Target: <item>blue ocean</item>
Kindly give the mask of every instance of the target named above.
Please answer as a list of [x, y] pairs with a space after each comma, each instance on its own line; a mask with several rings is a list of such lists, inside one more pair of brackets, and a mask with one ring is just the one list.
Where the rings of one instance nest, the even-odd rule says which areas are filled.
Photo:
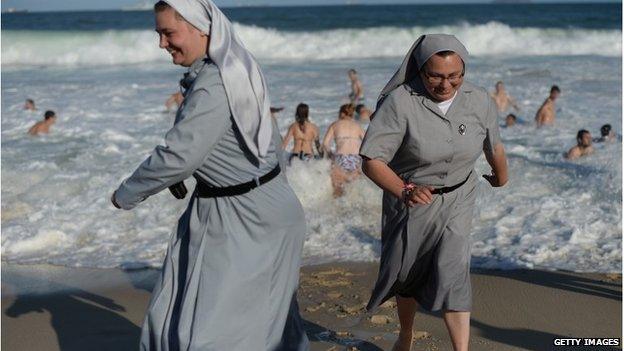
[[[347, 69], [356, 68], [364, 85], [367, 106], [373, 108], [380, 90], [396, 70], [413, 41], [424, 33], [451, 33], [464, 42], [471, 55], [465, 79], [490, 90], [501, 79], [521, 109], [514, 111], [525, 123], [500, 130], [509, 157], [510, 183], [502, 189], [492, 189], [482, 181], [472, 229], [473, 267], [561, 269], [584, 272], [621, 272], [622, 218], [622, 21], [621, 4], [588, 4], [507, 4], [225, 8], [239, 36], [262, 65], [270, 90], [272, 105], [286, 108], [277, 117], [283, 134], [294, 119], [295, 106], [302, 101], [310, 105], [312, 121], [324, 131], [337, 118], [339, 105], [347, 101], [349, 90]], [[113, 190], [161, 141], [174, 119], [175, 111], [167, 111], [163, 102], [174, 92], [185, 69], [171, 65], [169, 55], [159, 48], [151, 11], [2, 13], [1, 94], [2, 261], [11, 263], [123, 268], [160, 267], [169, 237], [186, 204], [164, 192], [149, 199], [131, 212], [115, 210], [108, 201]], [[349, 186], [343, 198], [333, 200], [327, 160], [308, 163], [294, 163], [286, 172], [306, 211], [308, 230], [304, 251], [305, 264], [338, 261], [371, 261], [380, 258], [381, 191], [363, 177]], [[586, 128], [596, 137], [602, 124], [610, 123], [621, 138], [615, 143], [597, 144], [595, 154], [576, 161], [565, 160], [562, 154], [575, 144], [576, 131]], [[557, 105], [557, 119], [555, 127], [536, 129], [532, 119], [554, 83], [563, 90]], [[59, 118], [50, 135], [29, 138], [25, 131], [49, 109], [56, 111]], [[27, 113], [22, 107], [26, 98], [34, 99], [39, 110]], [[484, 159], [478, 160], [477, 173], [490, 172]]]

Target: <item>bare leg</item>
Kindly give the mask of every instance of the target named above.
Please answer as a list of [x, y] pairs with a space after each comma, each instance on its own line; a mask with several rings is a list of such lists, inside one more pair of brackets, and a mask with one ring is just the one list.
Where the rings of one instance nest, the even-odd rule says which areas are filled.
[[470, 328], [470, 312], [450, 311], [444, 311], [444, 320], [450, 335], [454, 351], [468, 351]]
[[413, 298], [408, 298], [397, 296], [396, 295], [398, 314], [401, 327], [399, 337], [393, 347], [392, 351], [410, 351], [412, 343], [412, 332], [415, 313], [418, 308], [418, 302]]
[[344, 183], [347, 181], [345, 173], [337, 166], [332, 166], [331, 173], [331, 177], [333, 189], [333, 194], [334, 198], [341, 197], [344, 193]]

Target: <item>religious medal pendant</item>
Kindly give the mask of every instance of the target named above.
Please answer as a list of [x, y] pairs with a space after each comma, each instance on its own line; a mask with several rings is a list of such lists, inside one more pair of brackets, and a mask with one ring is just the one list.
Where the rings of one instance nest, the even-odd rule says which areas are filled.
[[465, 135], [466, 133], [466, 126], [465, 124], [461, 124], [458, 129], [460, 135]]

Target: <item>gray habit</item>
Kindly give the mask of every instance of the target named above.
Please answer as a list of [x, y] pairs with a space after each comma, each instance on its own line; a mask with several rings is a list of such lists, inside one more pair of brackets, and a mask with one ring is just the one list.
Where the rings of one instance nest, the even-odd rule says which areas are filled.
[[[491, 152], [495, 144], [500, 142], [495, 105], [485, 89], [479, 88], [467, 82], [463, 83], [445, 116], [427, 95], [418, 76], [408, 84], [404, 84], [388, 93], [380, 102], [364, 138], [360, 152], [362, 156], [383, 161], [404, 180], [422, 185], [430, 185], [436, 188], [452, 186], [468, 179], [462, 187], [448, 194], [434, 195], [432, 204], [407, 208], [400, 199], [387, 192], [383, 193], [382, 220], [382, 250], [379, 275], [367, 308], [372, 310], [394, 295], [415, 298], [424, 309], [431, 310], [442, 309], [460, 311], [471, 311], [470, 258], [470, 230], [476, 194], [477, 177], [472, 169], [482, 151]], [[460, 133], [460, 125], [465, 125], [465, 134]]]
[[[305, 232], [304, 211], [282, 172], [278, 177], [245, 194], [231, 197], [201, 198], [193, 195], [170, 240], [161, 276], [155, 287], [143, 325], [140, 350], [308, 350], [308, 344], [299, 315], [295, 294], [297, 288], [301, 253]], [[178, 111], [174, 127], [165, 135], [166, 147], [159, 146], [117, 190], [115, 199], [125, 209], [130, 209], [149, 196], [193, 175], [212, 186], [222, 187], [240, 184], [266, 174], [278, 164], [279, 134], [275, 125], [272, 139], [265, 162], [258, 164], [254, 155], [247, 149], [240, 133], [234, 124], [218, 68], [206, 57], [193, 63], [183, 82], [185, 100]]]

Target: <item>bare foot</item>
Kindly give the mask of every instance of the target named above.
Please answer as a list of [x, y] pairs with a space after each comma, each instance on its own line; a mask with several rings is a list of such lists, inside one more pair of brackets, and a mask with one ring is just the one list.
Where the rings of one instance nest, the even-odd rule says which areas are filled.
[[412, 339], [412, 333], [410, 332], [408, 333], [400, 332], [399, 336], [392, 349], [392, 351], [411, 351]]

